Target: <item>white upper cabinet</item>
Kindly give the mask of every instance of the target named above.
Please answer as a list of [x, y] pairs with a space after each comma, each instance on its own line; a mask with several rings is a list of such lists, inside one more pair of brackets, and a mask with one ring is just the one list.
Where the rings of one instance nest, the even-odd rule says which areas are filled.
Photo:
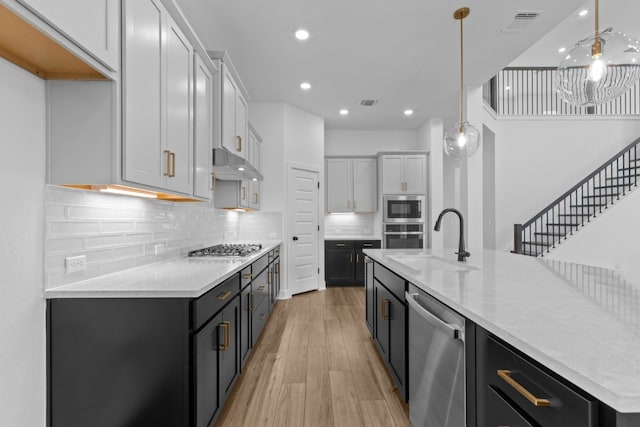
[[232, 153], [243, 158], [247, 157], [247, 148], [248, 142], [247, 138], [248, 128], [248, 105], [228, 67], [224, 62], [221, 62], [221, 84], [222, 88], [221, 111], [221, 145]]
[[417, 154], [397, 155], [381, 155], [383, 181], [382, 186], [382, 190], [383, 194], [426, 194], [426, 170], [427, 166], [425, 154]]
[[159, 0], [124, 1], [125, 9], [124, 17], [125, 33], [124, 37], [123, 80], [123, 121], [124, 137], [123, 180], [186, 194], [192, 194], [193, 184], [192, 164], [193, 160], [192, 109], [193, 50], [190, 44]]
[[327, 211], [333, 213], [342, 213], [346, 212], [363, 213], [376, 212], [378, 196], [377, 189], [377, 159], [354, 158], [332, 158], [326, 160], [326, 168], [327, 186], [326, 190], [327, 204]]
[[354, 212], [376, 212], [378, 199], [377, 182], [377, 159], [353, 159], [353, 204]]
[[213, 77], [199, 55], [195, 55], [194, 72], [194, 86], [195, 90], [194, 97], [194, 196], [210, 200], [212, 195], [212, 192], [215, 186], [215, 175], [211, 172], [212, 160], [213, 136]]
[[[249, 162], [259, 171], [261, 171], [261, 144], [262, 140], [253, 127], [249, 124], [249, 143], [248, 150]], [[256, 210], [260, 210], [261, 204], [261, 181], [250, 181], [248, 186], [249, 192], [249, 208]]]
[[108, 68], [114, 71], [118, 71], [119, 49], [119, 0], [18, 0], [74, 42]]

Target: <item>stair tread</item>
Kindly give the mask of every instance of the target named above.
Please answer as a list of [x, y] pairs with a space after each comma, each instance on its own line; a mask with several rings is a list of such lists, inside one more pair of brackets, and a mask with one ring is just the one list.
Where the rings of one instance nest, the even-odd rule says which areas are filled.
[[610, 194], [595, 195], [591, 195], [581, 196], [584, 198], [593, 198], [610, 197], [615, 197], [621, 194], [619, 193], [612, 193]]
[[598, 207], [607, 206], [607, 204], [603, 204], [599, 203], [598, 204], [594, 203], [590, 204], [582, 205], [570, 205], [571, 208], [587, 208]]
[[566, 217], [578, 217], [593, 216], [589, 214], [571, 213], [561, 213], [557, 215], [559, 216]]
[[612, 188], [629, 187], [633, 185], [631, 184], [618, 184], [616, 185], [607, 185], [594, 187], [594, 189], [605, 189]]
[[564, 237], [567, 235], [563, 233], [559, 233], [541, 232], [534, 232], [534, 235], [547, 236], [560, 237]]
[[582, 224], [580, 223], [564, 223], [566, 224], [560, 223], [547, 223], [547, 226], [579, 226]]

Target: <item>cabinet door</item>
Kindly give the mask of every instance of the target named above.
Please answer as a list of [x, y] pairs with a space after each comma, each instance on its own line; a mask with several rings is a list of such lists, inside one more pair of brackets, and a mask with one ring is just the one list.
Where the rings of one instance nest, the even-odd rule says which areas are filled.
[[389, 354], [389, 337], [390, 333], [389, 314], [389, 308], [391, 299], [393, 298], [390, 292], [383, 287], [378, 281], [374, 279], [375, 322], [374, 335], [375, 340], [382, 355], [384, 360], [388, 360]]
[[239, 151], [236, 147], [237, 152], [236, 154], [245, 159], [247, 156], [249, 142], [248, 133], [248, 104], [237, 87], [236, 88], [235, 115], [235, 130], [239, 145]]
[[193, 158], [194, 164], [194, 196], [206, 199], [211, 199], [213, 186], [213, 177], [211, 173], [212, 160], [213, 128], [213, 79], [211, 74], [200, 57], [195, 54], [194, 75], [194, 154]]
[[325, 255], [325, 280], [327, 284], [353, 284], [354, 278], [354, 253], [353, 249], [327, 249]]
[[195, 369], [193, 373], [193, 380], [195, 383], [195, 395], [196, 402], [195, 415], [197, 427], [207, 427], [210, 421], [216, 414], [221, 406], [221, 402], [218, 393], [218, 386], [219, 382], [218, 373], [218, 362], [219, 348], [223, 341], [219, 326], [222, 320], [222, 316], [220, 313], [210, 321], [195, 337], [194, 341], [195, 365]]
[[249, 181], [249, 207], [254, 210], [260, 210], [261, 200], [260, 198], [261, 184], [259, 181]]
[[374, 319], [375, 307], [374, 292], [373, 263], [370, 259], [366, 258], [364, 262], [365, 264], [365, 321], [368, 328], [373, 336], [374, 330]]
[[354, 252], [355, 259], [354, 262], [354, 284], [359, 285], [363, 285], [365, 280], [365, 256], [362, 249], [355, 249]]
[[405, 186], [405, 193], [412, 194], [422, 194], [426, 193], [426, 155], [406, 155], [404, 164]]
[[186, 37], [171, 18], [167, 16], [166, 45], [166, 67], [167, 71], [166, 86], [166, 149], [171, 153], [170, 158], [171, 169], [164, 187], [170, 190], [188, 194], [192, 193], [192, 110], [192, 79], [193, 49]]
[[373, 212], [377, 211], [378, 192], [377, 191], [377, 159], [353, 159], [353, 211], [357, 213]]
[[240, 190], [239, 199], [239, 206], [242, 207], [249, 208], [250, 206], [250, 199], [251, 181], [240, 181], [239, 192]]
[[404, 303], [392, 296], [388, 305], [389, 331], [389, 364], [393, 374], [398, 384], [398, 388], [402, 396], [406, 399], [406, 344], [405, 331], [406, 327], [405, 308]]
[[124, 70], [123, 120], [124, 136], [123, 179], [141, 184], [162, 188], [164, 183], [164, 179], [167, 157], [163, 152], [164, 143], [166, 135], [163, 131], [163, 112], [161, 90], [163, 83], [163, 52], [166, 11], [159, 0], [123, 1], [125, 7], [124, 20], [125, 32], [123, 44], [124, 48], [123, 64]]
[[219, 393], [220, 405], [222, 405], [231, 391], [235, 379], [240, 372], [239, 355], [239, 343], [238, 338], [240, 335], [239, 324], [240, 326], [240, 314], [239, 299], [237, 296], [221, 311], [221, 321], [219, 325], [222, 341], [219, 347]]
[[382, 190], [383, 194], [400, 194], [404, 193], [404, 177], [403, 164], [404, 156], [400, 155], [384, 155], [382, 158], [382, 178], [383, 176]]
[[251, 307], [251, 285], [247, 285], [242, 291], [240, 297], [241, 298], [240, 305], [241, 314], [240, 325], [240, 355], [241, 367], [244, 365], [251, 351], [251, 320], [252, 316]]
[[68, 37], [82, 47], [110, 69], [116, 71], [118, 67], [119, 51], [119, 0], [19, 0]]
[[327, 159], [326, 169], [327, 183], [326, 193], [327, 197], [327, 211], [332, 213], [349, 212], [353, 212], [353, 208], [352, 204], [353, 198], [352, 169], [352, 159]]
[[241, 155], [241, 147], [237, 140], [236, 125], [236, 98], [237, 89], [236, 84], [233, 78], [230, 74], [226, 66], [222, 63], [221, 71], [222, 87], [221, 124], [222, 146], [235, 155]]

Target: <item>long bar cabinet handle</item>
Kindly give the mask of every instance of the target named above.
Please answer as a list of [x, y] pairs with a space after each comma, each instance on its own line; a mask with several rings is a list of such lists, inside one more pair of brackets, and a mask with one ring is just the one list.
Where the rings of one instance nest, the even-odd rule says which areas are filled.
[[382, 320], [389, 320], [389, 317], [387, 311], [387, 305], [389, 301], [388, 299], [382, 299], [380, 300], [381, 304], [381, 310]]
[[241, 152], [242, 150], [242, 137], [240, 136], [236, 136], [236, 151]]
[[497, 372], [498, 376], [504, 380], [508, 384], [529, 401], [536, 407], [547, 407], [551, 405], [550, 400], [543, 398], [539, 398], [537, 397], [518, 382], [511, 376], [512, 372], [509, 370], [502, 370], [498, 369]]
[[167, 150], [164, 150], [163, 152], [166, 156], [166, 171], [164, 174], [164, 176], [172, 176], [170, 175], [171, 169], [171, 151]]
[[176, 155], [174, 152], [170, 152], [169, 156], [170, 156], [172, 164], [172, 171], [169, 177], [175, 177], [176, 173]]
[[222, 300], [226, 300], [232, 293], [232, 291], [227, 291], [223, 293], [222, 293], [217, 296], [217, 299]]
[[216, 174], [215, 172], [211, 172], [211, 191], [214, 192], [216, 191]]

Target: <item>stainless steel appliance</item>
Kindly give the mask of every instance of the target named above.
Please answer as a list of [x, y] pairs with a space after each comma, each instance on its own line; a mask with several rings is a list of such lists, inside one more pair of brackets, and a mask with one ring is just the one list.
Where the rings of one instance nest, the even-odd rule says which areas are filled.
[[188, 257], [243, 257], [248, 256], [262, 249], [262, 245], [249, 243], [250, 244], [220, 244], [192, 251], [188, 253]]
[[409, 309], [408, 319], [409, 341], [409, 357], [410, 418], [412, 426], [417, 427], [437, 426], [442, 427], [462, 427], [466, 426], [465, 401], [465, 361], [464, 318], [427, 294], [414, 285], [410, 285], [409, 290], [405, 295]]
[[383, 223], [413, 223], [417, 222], [421, 223], [425, 223], [425, 215], [426, 209], [424, 196], [387, 195], [383, 197], [384, 212]]
[[386, 249], [424, 249], [424, 223], [407, 223], [401, 224], [399, 223], [383, 224], [383, 247]]

